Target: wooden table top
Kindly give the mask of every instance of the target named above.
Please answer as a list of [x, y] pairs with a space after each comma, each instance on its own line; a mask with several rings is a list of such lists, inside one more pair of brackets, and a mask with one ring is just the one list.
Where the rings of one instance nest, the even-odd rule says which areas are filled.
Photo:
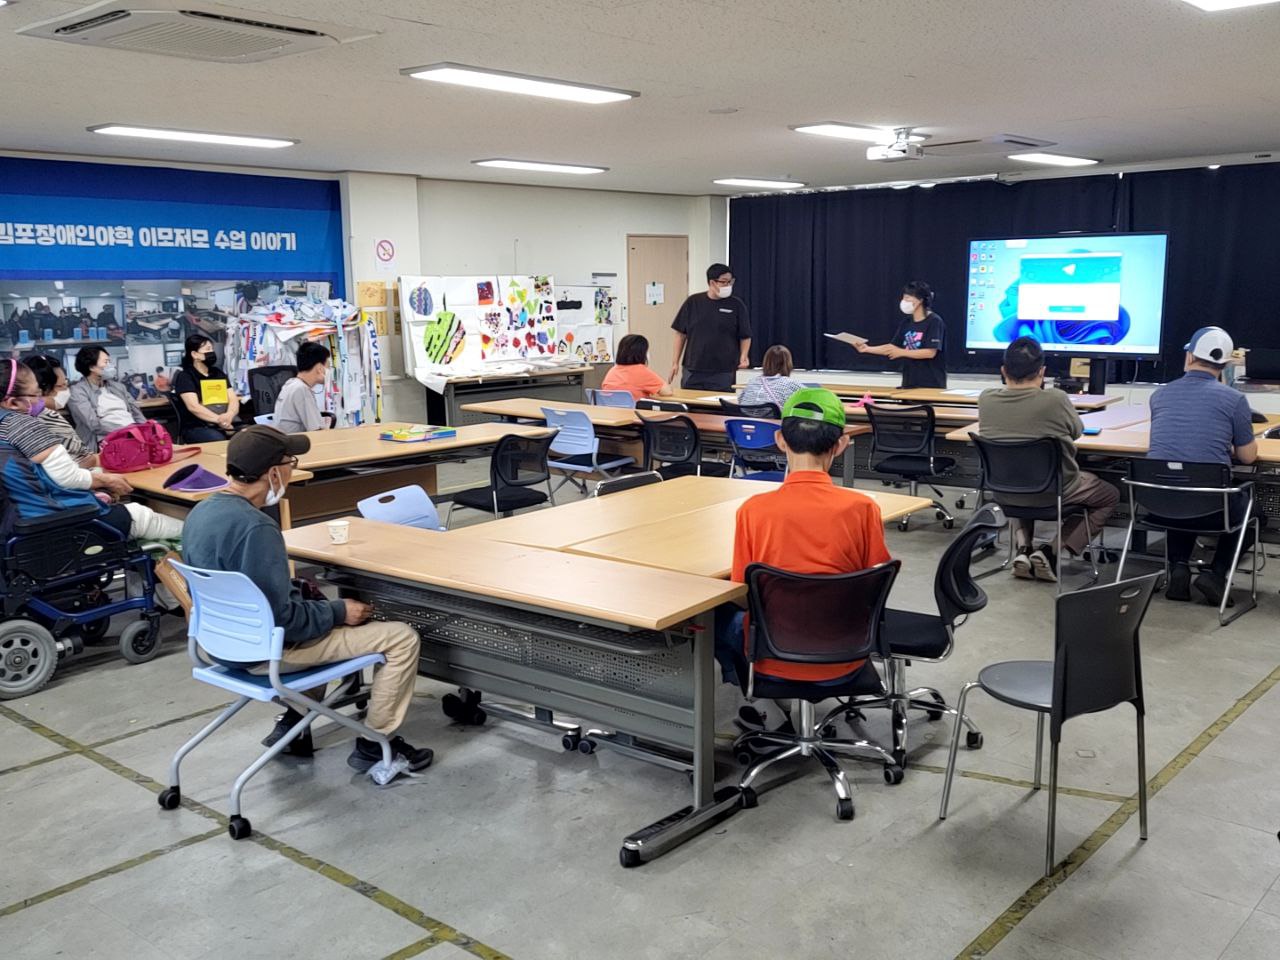
[[[741, 502], [726, 501], [714, 504], [678, 516], [664, 517], [642, 525], [574, 543], [566, 547], [568, 552], [708, 577], [727, 578], [731, 573], [736, 514]], [[878, 491], [857, 490], [857, 494], [872, 498], [880, 506], [883, 522], [889, 522], [930, 506], [930, 499]], [[747, 480], [761, 487], [778, 485]]]
[[490, 382], [497, 380], [514, 380], [574, 374], [584, 374], [590, 372], [592, 368], [590, 364], [578, 364], [580, 365], [539, 368], [523, 373], [494, 373], [490, 375], [484, 375], [447, 378], [449, 384], [464, 384]]
[[[220, 476], [226, 477], [225, 442], [201, 445], [201, 453], [194, 457], [125, 475], [134, 490], [145, 496], [189, 503], [199, 502], [218, 490], [197, 493], [167, 490], [162, 485], [174, 472], [182, 467], [195, 463]], [[302, 483], [313, 479], [313, 473], [303, 469], [295, 469], [290, 483]]]
[[621, 427], [638, 425], [635, 409], [591, 405], [573, 402], [532, 398], [509, 398], [500, 400], [467, 403], [462, 405], [463, 410], [499, 416], [542, 421], [544, 416], [541, 410], [545, 407], [561, 411], [574, 410], [585, 412], [595, 427]]
[[378, 574], [568, 615], [660, 631], [746, 594], [745, 585], [522, 545], [479, 539], [463, 540], [436, 532], [351, 517], [349, 542], [340, 546], [330, 543], [326, 524], [316, 524], [285, 531], [285, 541], [292, 558]]
[[[718, 414], [693, 412], [681, 413], [669, 411], [636, 410], [638, 417], [648, 420], [661, 420], [676, 416], [688, 417], [700, 433], [708, 434], [712, 433], [723, 434], [727, 431], [724, 425], [727, 420], [740, 418]], [[864, 423], [848, 424], [845, 429], [845, 433], [850, 436], [859, 436], [870, 432], [870, 426]], [[765, 422], [777, 423], [781, 421], [769, 419]], [[852, 407], [846, 407], [846, 412], [848, 415]]]
[[682, 477], [597, 498], [593, 497], [556, 507], [462, 527], [444, 534], [447, 538], [496, 540], [559, 549], [580, 541], [606, 536], [650, 523], [656, 519], [678, 517], [716, 504], [729, 503], [734, 509], [749, 497], [779, 487], [778, 483], [733, 478], [689, 476]]
[[[385, 431], [411, 425], [403, 422], [388, 422], [347, 428], [306, 432], [312, 443], [310, 451], [299, 458], [300, 467], [313, 471], [360, 464], [376, 464], [411, 458], [433, 453], [489, 445], [509, 434], [528, 436], [544, 436], [547, 431], [542, 427], [496, 422], [490, 422], [456, 427], [456, 437], [417, 443], [403, 443], [381, 440], [379, 435]], [[201, 445], [205, 451], [225, 457], [228, 440]]]
[[1086, 428], [1115, 429], [1146, 423], [1150, 422], [1150, 407], [1144, 404], [1113, 407], [1083, 414], [1081, 418]]
[[[973, 403], [982, 390], [978, 388], [957, 387], [952, 389], [922, 388], [907, 390], [899, 390], [892, 393], [891, 398], [898, 401], [937, 404], [968, 405]], [[1085, 411], [1102, 409], [1121, 400], [1120, 396], [1081, 394], [1069, 394], [1072, 403], [1079, 410]]]

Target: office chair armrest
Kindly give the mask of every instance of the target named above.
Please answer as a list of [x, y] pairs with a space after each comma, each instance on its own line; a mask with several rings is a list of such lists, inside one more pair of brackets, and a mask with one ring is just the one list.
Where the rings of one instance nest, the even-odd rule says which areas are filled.
[[48, 515], [36, 518], [21, 519], [15, 522], [13, 529], [14, 534], [20, 536], [29, 536], [78, 525], [96, 518], [99, 512], [97, 506], [85, 505], [58, 511]]

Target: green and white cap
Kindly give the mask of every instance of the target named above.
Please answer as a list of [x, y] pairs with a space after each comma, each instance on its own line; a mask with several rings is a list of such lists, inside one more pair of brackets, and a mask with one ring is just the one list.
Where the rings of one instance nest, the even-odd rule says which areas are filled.
[[794, 417], [825, 422], [843, 428], [847, 422], [846, 414], [843, 404], [833, 392], [823, 388], [804, 388], [792, 394], [786, 401], [782, 411], [783, 419]]

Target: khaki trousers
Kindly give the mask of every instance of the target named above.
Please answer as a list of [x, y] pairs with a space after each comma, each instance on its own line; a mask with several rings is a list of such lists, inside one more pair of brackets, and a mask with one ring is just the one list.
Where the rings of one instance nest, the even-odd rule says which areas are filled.
[[[374, 653], [382, 653], [386, 658], [386, 663], [375, 667], [366, 724], [375, 731], [390, 736], [401, 726], [412, 698], [419, 660], [420, 639], [414, 628], [402, 622], [372, 621], [359, 626], [339, 626], [320, 639], [304, 647], [286, 647], [280, 669], [284, 673]], [[307, 691], [316, 699], [322, 699], [323, 691]]]
[[[1063, 505], [1083, 505], [1086, 509], [1090, 531], [1096, 537], [1114, 511], [1119, 499], [1119, 493], [1115, 487], [1090, 472], [1081, 470], [1076, 486], [1063, 498]], [[1074, 554], [1079, 555], [1085, 547], [1087, 534], [1083, 515], [1064, 520], [1061, 546], [1065, 546]], [[1015, 530], [1016, 543], [1018, 547], [1030, 544], [1034, 525], [1032, 521], [1020, 520]], [[1054, 547], [1060, 548], [1056, 541]]]

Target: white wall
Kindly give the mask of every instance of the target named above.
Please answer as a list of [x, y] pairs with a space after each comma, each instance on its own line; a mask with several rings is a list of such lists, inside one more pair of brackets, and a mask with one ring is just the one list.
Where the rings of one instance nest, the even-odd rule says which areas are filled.
[[691, 289], [703, 289], [704, 270], [710, 263], [727, 257], [727, 202], [724, 198], [676, 196], [434, 180], [418, 181], [418, 216], [421, 235], [421, 270], [424, 275], [447, 275], [547, 273], [563, 284], [589, 283], [593, 273], [615, 273], [614, 293], [626, 304], [627, 234], [668, 234], [689, 236]]

